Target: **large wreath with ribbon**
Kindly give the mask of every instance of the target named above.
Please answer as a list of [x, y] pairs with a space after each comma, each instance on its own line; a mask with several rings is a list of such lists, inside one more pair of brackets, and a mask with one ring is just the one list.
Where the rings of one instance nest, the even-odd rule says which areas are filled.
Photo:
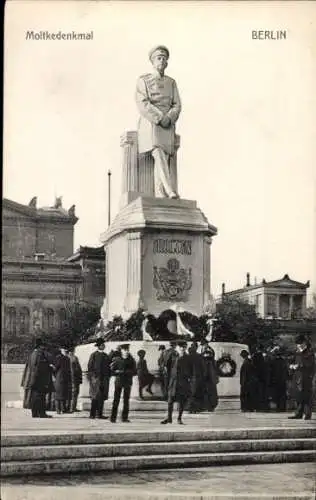
[[219, 358], [216, 362], [217, 371], [219, 376], [222, 377], [232, 377], [236, 374], [237, 366], [235, 361], [231, 358], [230, 354], [223, 354], [221, 358]]

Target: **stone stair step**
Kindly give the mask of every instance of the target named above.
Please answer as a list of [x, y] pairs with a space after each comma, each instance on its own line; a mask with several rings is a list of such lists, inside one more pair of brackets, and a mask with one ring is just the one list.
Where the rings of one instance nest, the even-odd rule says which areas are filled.
[[[155, 412], [155, 411], [162, 412], [166, 410], [167, 403], [165, 401], [148, 399], [140, 400], [134, 399], [130, 399], [130, 411], [138, 414], [144, 411]], [[215, 412], [240, 411], [240, 402], [238, 398], [224, 399], [220, 398]], [[81, 411], [90, 411], [91, 402], [89, 399], [85, 399], [81, 398], [83, 399], [79, 399], [77, 407]], [[10, 400], [5, 402], [5, 407], [8, 408], [23, 409], [23, 400]], [[108, 400], [106, 404], [111, 405], [113, 401]]]
[[190, 441], [151, 443], [97, 444], [92, 445], [88, 444], [76, 445], [39, 446], [7, 447], [2, 448], [2, 461], [6, 462], [11, 461], [50, 460], [59, 458], [62, 459], [104, 457], [117, 457], [139, 455], [169, 455], [180, 454], [241, 452], [246, 453], [256, 451], [267, 451], [316, 450], [316, 438], [311, 438], [307, 439], [270, 439], [246, 440], [202, 441]]
[[21, 476], [32, 475], [74, 473], [98, 471], [128, 470], [158, 468], [163, 468], [216, 465], [287, 462], [303, 462], [316, 461], [316, 450], [299, 450], [297, 451], [270, 451], [242, 453], [244, 452], [220, 453], [192, 454], [184, 454], [163, 456], [147, 455], [143, 456], [111, 457], [77, 458], [66, 460], [41, 460], [29, 462], [21, 461], [1, 462], [1, 471], [2, 477], [6, 476]]
[[211, 441], [234, 440], [279, 439], [293, 439], [314, 438], [316, 434], [314, 426], [298, 427], [264, 427], [232, 429], [219, 428], [201, 429], [188, 429], [184, 426], [173, 425], [163, 426], [158, 430], [146, 430], [146, 431], [134, 429], [129, 431], [120, 427], [118, 424], [113, 431], [113, 426], [105, 420], [100, 430], [84, 431], [54, 431], [42, 433], [29, 431], [28, 433], [1, 435], [1, 447], [28, 446], [39, 446], [92, 444], [147, 443], [172, 442], [187, 441]]

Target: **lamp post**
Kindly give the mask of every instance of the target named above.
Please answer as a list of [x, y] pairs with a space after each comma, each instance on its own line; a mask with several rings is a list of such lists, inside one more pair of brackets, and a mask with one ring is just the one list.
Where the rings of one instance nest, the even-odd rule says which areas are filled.
[[110, 226], [111, 220], [111, 172], [112, 171], [108, 170], [108, 226]]

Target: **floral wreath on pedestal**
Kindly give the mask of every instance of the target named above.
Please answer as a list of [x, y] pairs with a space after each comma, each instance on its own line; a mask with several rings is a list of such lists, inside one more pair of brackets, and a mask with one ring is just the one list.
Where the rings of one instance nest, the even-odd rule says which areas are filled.
[[237, 366], [235, 361], [231, 358], [230, 354], [224, 353], [216, 362], [217, 372], [218, 370], [218, 375], [221, 377], [232, 377], [236, 374]]

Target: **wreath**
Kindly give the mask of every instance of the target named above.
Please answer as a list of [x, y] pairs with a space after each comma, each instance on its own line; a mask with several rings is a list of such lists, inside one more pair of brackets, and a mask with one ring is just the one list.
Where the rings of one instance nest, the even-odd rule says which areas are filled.
[[223, 354], [222, 357], [217, 360], [216, 363], [217, 370], [220, 377], [233, 377], [236, 373], [237, 367], [236, 363], [231, 357], [229, 354]]

